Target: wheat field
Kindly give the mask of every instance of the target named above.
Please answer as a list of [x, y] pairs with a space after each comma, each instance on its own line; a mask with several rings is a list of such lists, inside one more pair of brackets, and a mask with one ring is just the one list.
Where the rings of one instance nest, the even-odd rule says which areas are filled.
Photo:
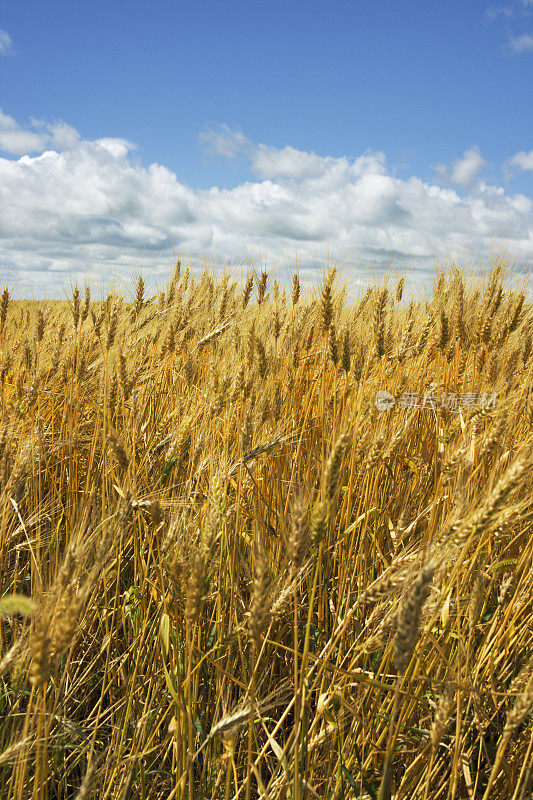
[[[95, 302], [88, 287], [75, 288], [70, 301], [14, 301], [6, 287], [0, 300], [0, 368], [2, 415], [0, 430], [0, 634], [0, 798], [7, 800], [88, 800], [319, 799], [402, 800], [531, 799], [533, 780], [533, 479], [533, 311], [522, 290], [511, 288], [507, 263], [496, 259], [479, 279], [453, 264], [437, 272], [428, 299], [402, 299], [404, 279], [372, 284], [354, 300], [334, 268], [325, 271], [316, 290], [303, 291], [297, 273], [284, 292], [264, 268], [241, 282], [208, 270], [193, 276], [178, 262], [166, 291], [148, 298], [141, 277], [128, 300], [115, 293]], [[383, 411], [374, 403], [378, 390], [392, 393], [393, 406]]]

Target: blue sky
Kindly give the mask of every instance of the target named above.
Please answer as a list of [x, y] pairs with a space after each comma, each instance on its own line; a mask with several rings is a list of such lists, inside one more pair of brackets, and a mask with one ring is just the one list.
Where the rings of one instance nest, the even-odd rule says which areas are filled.
[[415, 266], [415, 281], [423, 282], [438, 253], [485, 259], [502, 243], [521, 270], [533, 267], [533, 0], [390, 2], [237, 1], [72, 3], [0, 0], [0, 262], [22, 290], [54, 292], [72, 266], [96, 277], [112, 269], [121, 276], [141, 266], [148, 274], [163, 276], [174, 250], [210, 260], [241, 260], [255, 253], [283, 270], [289, 259], [306, 267], [329, 252], [357, 267], [378, 262]]

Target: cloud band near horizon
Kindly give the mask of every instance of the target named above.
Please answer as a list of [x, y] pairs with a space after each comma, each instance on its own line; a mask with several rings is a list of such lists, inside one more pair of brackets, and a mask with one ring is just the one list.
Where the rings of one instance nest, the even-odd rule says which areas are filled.
[[[244, 158], [254, 179], [231, 189], [196, 190], [180, 182], [176, 174], [161, 164], [142, 165], [135, 157], [135, 144], [120, 138], [84, 140], [74, 128], [62, 122], [52, 124], [32, 119], [25, 128], [0, 110], [0, 150], [8, 155], [0, 158], [0, 255], [8, 283], [14, 281], [22, 293], [61, 295], [61, 285], [76, 271], [90, 279], [99, 279], [107, 268], [127, 280], [139, 266], [156, 277], [165, 275], [174, 249], [197, 260], [242, 262], [250, 252], [267, 255], [269, 265], [284, 269], [289, 264], [309, 265], [332, 251], [342, 264], [368, 266], [384, 260], [401, 268], [415, 264], [420, 283], [437, 258], [450, 254], [488, 260], [500, 244], [525, 272], [533, 266], [533, 201], [525, 194], [509, 194], [503, 187], [485, 183], [481, 178], [486, 163], [477, 147], [470, 147], [454, 164], [434, 166], [439, 182], [426, 182], [415, 176], [403, 180], [390, 172], [383, 152], [367, 151], [354, 158], [322, 156], [288, 147], [279, 149], [255, 143], [224, 125], [201, 133], [198, 138], [205, 152], [232, 159]], [[510, 155], [502, 170], [533, 171], [533, 151]]]

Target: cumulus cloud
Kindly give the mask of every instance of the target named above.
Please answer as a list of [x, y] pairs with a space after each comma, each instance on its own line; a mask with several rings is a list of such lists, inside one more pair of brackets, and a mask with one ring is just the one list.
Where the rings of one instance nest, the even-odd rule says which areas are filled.
[[464, 152], [463, 156], [455, 161], [450, 169], [445, 164], [440, 164], [433, 167], [443, 178], [458, 186], [467, 187], [471, 185], [474, 179], [487, 163], [482, 157], [477, 146], [474, 146]]
[[20, 154], [37, 151], [44, 146], [45, 141], [42, 136], [34, 132], [20, 129], [17, 125], [14, 119], [4, 114], [0, 111], [0, 150], [15, 154]]
[[12, 41], [10, 36], [6, 30], [0, 30], [0, 55], [9, 55], [12, 51]]
[[31, 131], [20, 126], [13, 117], [6, 115], [0, 108], [0, 151], [18, 155], [42, 151], [45, 147], [56, 147], [62, 149], [69, 149], [77, 146], [79, 142], [79, 135], [75, 129], [61, 121], [48, 123], [31, 117], [30, 122]]
[[485, 166], [486, 162], [481, 156], [477, 147], [474, 147], [464, 153], [463, 157], [456, 161], [450, 176], [452, 182], [461, 186], [469, 186], [473, 181], [476, 176]]
[[507, 162], [509, 167], [524, 171], [533, 171], [533, 150], [529, 151], [530, 152], [521, 151], [516, 154]]
[[[296, 259], [301, 266], [317, 264], [317, 255], [333, 252], [342, 264], [368, 267], [383, 259], [400, 267], [407, 265], [430, 270], [436, 258], [448, 252], [471, 254], [473, 248], [488, 260], [495, 242], [504, 240], [518, 261], [533, 265], [533, 204], [531, 198], [480, 182], [469, 185], [485, 163], [474, 147], [446, 171], [449, 185], [426, 182], [415, 176], [402, 180], [389, 173], [384, 152], [367, 151], [355, 157], [334, 158], [285, 146], [279, 149], [251, 141], [223, 125], [221, 130], [201, 133], [201, 141], [219, 156], [245, 158], [254, 179], [231, 189], [196, 190], [180, 182], [175, 173], [158, 163], [145, 166], [131, 156], [135, 145], [125, 140], [111, 137], [88, 141], [63, 122], [48, 124], [34, 119], [26, 129], [2, 113], [0, 127], [9, 157], [0, 158], [0, 257], [11, 281], [16, 281], [20, 291], [54, 292], [68, 270], [78, 270], [94, 278], [109, 268], [128, 279], [139, 264], [152, 267], [155, 276], [165, 273], [176, 247], [194, 262], [229, 260], [242, 263], [250, 251], [268, 254], [269, 263], [283, 269]], [[467, 193], [461, 194], [449, 184], [453, 180], [457, 186], [471, 185]], [[29, 135], [27, 152], [21, 154], [22, 134]]]

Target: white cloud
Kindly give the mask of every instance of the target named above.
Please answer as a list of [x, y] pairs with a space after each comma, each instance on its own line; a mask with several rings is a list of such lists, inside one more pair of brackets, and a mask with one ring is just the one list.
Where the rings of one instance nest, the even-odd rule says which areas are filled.
[[514, 37], [510, 37], [508, 44], [511, 49], [515, 52], [519, 53], [533, 51], [533, 35], [528, 34], [524, 34], [519, 36]]
[[242, 133], [231, 131], [227, 125], [224, 124], [219, 127], [223, 130], [217, 133], [211, 129], [200, 133], [198, 138], [207, 153], [216, 155], [220, 155], [227, 158], [234, 158], [248, 148], [250, 143]]
[[463, 186], [470, 185], [478, 173], [482, 170], [486, 163], [481, 156], [477, 147], [474, 147], [464, 153], [463, 157], [455, 162], [450, 178], [453, 183]]
[[[12, 135], [10, 157], [0, 158], [0, 261], [20, 292], [62, 292], [57, 283], [74, 268], [97, 277], [111, 268], [128, 280], [135, 265], [152, 263], [153, 274], [164, 274], [175, 246], [191, 259], [242, 261], [250, 251], [268, 253], [269, 263], [284, 268], [296, 258], [301, 266], [315, 264], [318, 252], [334, 252], [342, 263], [368, 267], [381, 258], [401, 266], [417, 264], [419, 270], [431, 268], [437, 256], [450, 252], [471, 254], [473, 247], [481, 257], [489, 258], [496, 240], [503, 240], [518, 261], [533, 266], [533, 204], [529, 196], [508, 194], [500, 187], [472, 181], [485, 163], [476, 147], [469, 150], [450, 168], [441, 167], [445, 179], [470, 188], [462, 195], [452, 188], [412, 177], [404, 181], [388, 172], [385, 153], [368, 151], [356, 157], [325, 157], [288, 146], [279, 149], [252, 142], [224, 125], [221, 133], [202, 133], [204, 143], [214, 144], [213, 152], [231, 159], [241, 155], [257, 178], [230, 189], [195, 190], [179, 182], [175, 173], [156, 162], [146, 167], [131, 156], [134, 145], [122, 139], [109, 137], [87, 142], [69, 125], [32, 120], [27, 130], [9, 116], [0, 114], [0, 136]], [[24, 134], [30, 137], [28, 151], [22, 155], [20, 149]], [[529, 153], [512, 157], [517, 167], [521, 156], [528, 162]]]
[[122, 139], [104, 138], [94, 140], [94, 145], [101, 148], [118, 160], [127, 156], [129, 150], [134, 149], [134, 146]]
[[511, 158], [509, 159], [508, 164], [511, 168], [514, 168], [525, 171], [533, 171], [533, 150], [529, 151], [530, 152], [521, 151], [516, 154]]
[[4, 129], [0, 129], [0, 150], [2, 150], [16, 155], [25, 153], [38, 151], [44, 145], [44, 138], [30, 131], [25, 131]]
[[474, 146], [464, 152], [463, 156], [455, 161], [450, 170], [445, 164], [438, 164], [432, 168], [444, 179], [458, 186], [467, 187], [471, 185], [474, 179], [487, 163], [482, 157], [477, 146]]
[[489, 22], [495, 19], [500, 16], [509, 17], [514, 16], [514, 9], [510, 6], [489, 6], [485, 11], [484, 16], [485, 20]]
[[12, 41], [10, 35], [4, 30], [0, 30], [0, 55], [9, 55], [12, 51]]
[[0, 108], [0, 150], [16, 155], [38, 152], [48, 146], [57, 147], [61, 149], [75, 148], [79, 142], [79, 135], [75, 129], [61, 121], [49, 123], [31, 118], [30, 123], [32, 130], [21, 128], [14, 118], [7, 115]]
[[291, 178], [297, 180], [320, 178], [335, 168], [337, 160], [329, 157], [322, 158], [313, 153], [302, 152], [288, 145], [280, 150], [264, 145], [260, 145], [255, 149], [252, 161], [252, 170], [260, 177], [267, 178]]
[[74, 148], [78, 145], [80, 137], [77, 131], [72, 127], [61, 121], [50, 125], [46, 124], [44, 126], [48, 133], [48, 139], [47, 144], [62, 149], [67, 149]]
[[[488, 23], [498, 21], [498, 17], [512, 18], [515, 26], [523, 29], [523, 25], [524, 19], [529, 19], [533, 11], [533, 0], [511, 0], [504, 5], [492, 5], [487, 8], [484, 13], [484, 20]], [[506, 25], [507, 40], [502, 49], [504, 53], [524, 53], [533, 51], [533, 35], [528, 32], [521, 32], [515, 31], [513, 34]]]

